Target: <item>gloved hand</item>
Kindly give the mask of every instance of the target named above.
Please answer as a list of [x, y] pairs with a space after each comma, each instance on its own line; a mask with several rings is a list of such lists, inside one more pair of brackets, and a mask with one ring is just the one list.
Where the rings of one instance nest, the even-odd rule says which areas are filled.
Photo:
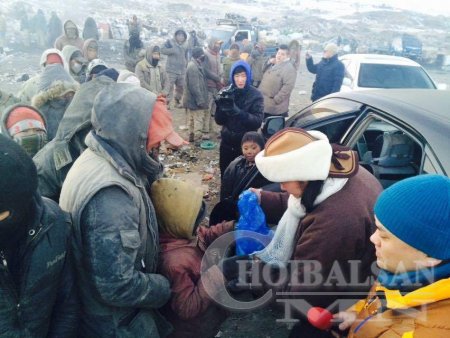
[[233, 105], [232, 108], [229, 113], [229, 117], [230, 116], [234, 117], [240, 115], [242, 111], [241, 110], [233, 101]]
[[165, 43], [165, 47], [168, 48], [172, 48], [173, 47], [170, 40], [168, 39]]
[[235, 256], [227, 258], [225, 258], [219, 262], [218, 266], [221, 270], [226, 280], [228, 281], [236, 279], [239, 277], [239, 265], [238, 261], [247, 260], [249, 265], [250, 264], [252, 263], [252, 259], [247, 255], [242, 255], [244, 256]]

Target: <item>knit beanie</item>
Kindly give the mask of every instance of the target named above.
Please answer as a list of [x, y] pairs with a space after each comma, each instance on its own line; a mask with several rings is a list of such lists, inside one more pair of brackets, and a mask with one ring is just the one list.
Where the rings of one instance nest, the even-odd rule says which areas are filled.
[[19, 105], [11, 110], [6, 120], [6, 127], [10, 135], [13, 136], [18, 133], [27, 129], [39, 129], [46, 130], [44, 120], [42, 116], [31, 107]]
[[375, 206], [375, 214], [377, 218], [385, 228], [405, 243], [423, 252], [433, 258], [444, 260], [450, 259], [450, 179], [444, 176], [428, 174], [430, 175], [421, 175], [403, 180], [386, 189], [379, 197]]
[[38, 181], [36, 168], [31, 158], [20, 145], [0, 133], [0, 212], [8, 210], [15, 210], [22, 205], [26, 205], [26, 202], [32, 198], [37, 190]]
[[195, 59], [197, 59], [203, 55], [204, 55], [204, 51], [203, 48], [199, 47], [197, 47], [193, 49], [192, 53], [192, 57]]

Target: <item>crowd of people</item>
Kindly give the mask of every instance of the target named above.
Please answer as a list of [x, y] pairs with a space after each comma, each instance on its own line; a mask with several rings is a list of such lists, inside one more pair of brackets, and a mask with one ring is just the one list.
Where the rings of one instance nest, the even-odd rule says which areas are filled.
[[[389, 334], [401, 337], [447, 337], [450, 331], [446, 319], [450, 313], [450, 178], [437, 175], [423, 175], [401, 181], [384, 191], [375, 177], [359, 165], [355, 151], [331, 143], [323, 133], [287, 127], [266, 141], [259, 130], [265, 118], [289, 115], [289, 100], [297, 78], [300, 57], [298, 44], [280, 45], [275, 55], [264, 55], [264, 44], [234, 43], [222, 58], [222, 41], [210, 36], [206, 46], [201, 46], [194, 31], [188, 32], [181, 28], [163, 44], [145, 46], [140, 37], [141, 24], [135, 15], [129, 23], [129, 36], [124, 45], [124, 70], [111, 69], [101, 58], [95, 20], [87, 17], [82, 37], [74, 21], [66, 20], [59, 35], [51, 35], [53, 47], [45, 50], [40, 60], [41, 72], [26, 82], [18, 94], [0, 93], [1, 112], [0, 165], [0, 337], [214, 337], [231, 310], [220, 305], [224, 285], [234, 294], [249, 293], [253, 298], [268, 290], [297, 294], [311, 306], [332, 309], [336, 326], [320, 331], [299, 312], [290, 337], [384, 337]], [[202, 190], [180, 180], [165, 178], [158, 152], [163, 141], [175, 150], [191, 142], [195, 146], [216, 136], [220, 138], [219, 166], [221, 177], [221, 199], [236, 204], [241, 192], [250, 186], [240, 184], [251, 177], [249, 184], [270, 224], [276, 225], [272, 238], [263, 249], [246, 255], [229, 254], [202, 271], [202, 261], [215, 239], [235, 230], [238, 221], [233, 213], [208, 227], [202, 224], [207, 212]], [[318, 65], [306, 53], [307, 70], [317, 74], [312, 93], [312, 101], [339, 90], [345, 72], [334, 44], [328, 44]], [[185, 109], [188, 142], [174, 131], [171, 108]], [[368, 298], [345, 311], [332, 307], [351, 292], [369, 292]], [[246, 276], [256, 276], [268, 269], [270, 277], [255, 290], [242, 281], [242, 266], [246, 266]], [[317, 262], [321, 269], [313, 275], [319, 280], [308, 286], [311, 268], [303, 265], [285, 270], [293, 262]], [[290, 277], [280, 284], [268, 283], [281, 277], [284, 270]], [[377, 283], [372, 289], [364, 282], [373, 277]], [[378, 277], [374, 276], [374, 261], [379, 267]], [[161, 54], [168, 60], [161, 64]]]

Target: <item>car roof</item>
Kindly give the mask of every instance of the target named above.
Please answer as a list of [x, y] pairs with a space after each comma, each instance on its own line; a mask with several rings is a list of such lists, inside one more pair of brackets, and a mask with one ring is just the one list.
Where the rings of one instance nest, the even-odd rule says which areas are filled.
[[423, 89], [376, 89], [368, 91], [358, 91], [334, 93], [327, 96], [327, 98], [332, 97], [346, 98], [355, 101], [372, 106], [397, 118], [424, 136], [437, 155], [448, 175], [450, 174], [450, 153], [448, 149], [450, 145], [450, 92], [445, 90]]
[[422, 67], [418, 63], [410, 59], [402, 57], [389, 55], [371, 54], [347, 54], [340, 57], [340, 60], [349, 60], [361, 63], [384, 64], [389, 64], [409, 66]]

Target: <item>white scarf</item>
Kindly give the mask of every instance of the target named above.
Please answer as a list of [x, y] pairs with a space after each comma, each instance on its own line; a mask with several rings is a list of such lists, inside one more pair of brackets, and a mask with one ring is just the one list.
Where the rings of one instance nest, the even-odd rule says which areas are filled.
[[[262, 250], [252, 254], [255, 255], [266, 263], [269, 264], [284, 266], [290, 259], [293, 253], [295, 237], [300, 220], [307, 214], [305, 208], [301, 202], [301, 198], [296, 198], [290, 194], [288, 202], [288, 207], [278, 224], [274, 236], [269, 244]], [[342, 189], [348, 181], [348, 178], [329, 178], [324, 181], [322, 190], [314, 202], [314, 206], [319, 204], [329, 197]]]

